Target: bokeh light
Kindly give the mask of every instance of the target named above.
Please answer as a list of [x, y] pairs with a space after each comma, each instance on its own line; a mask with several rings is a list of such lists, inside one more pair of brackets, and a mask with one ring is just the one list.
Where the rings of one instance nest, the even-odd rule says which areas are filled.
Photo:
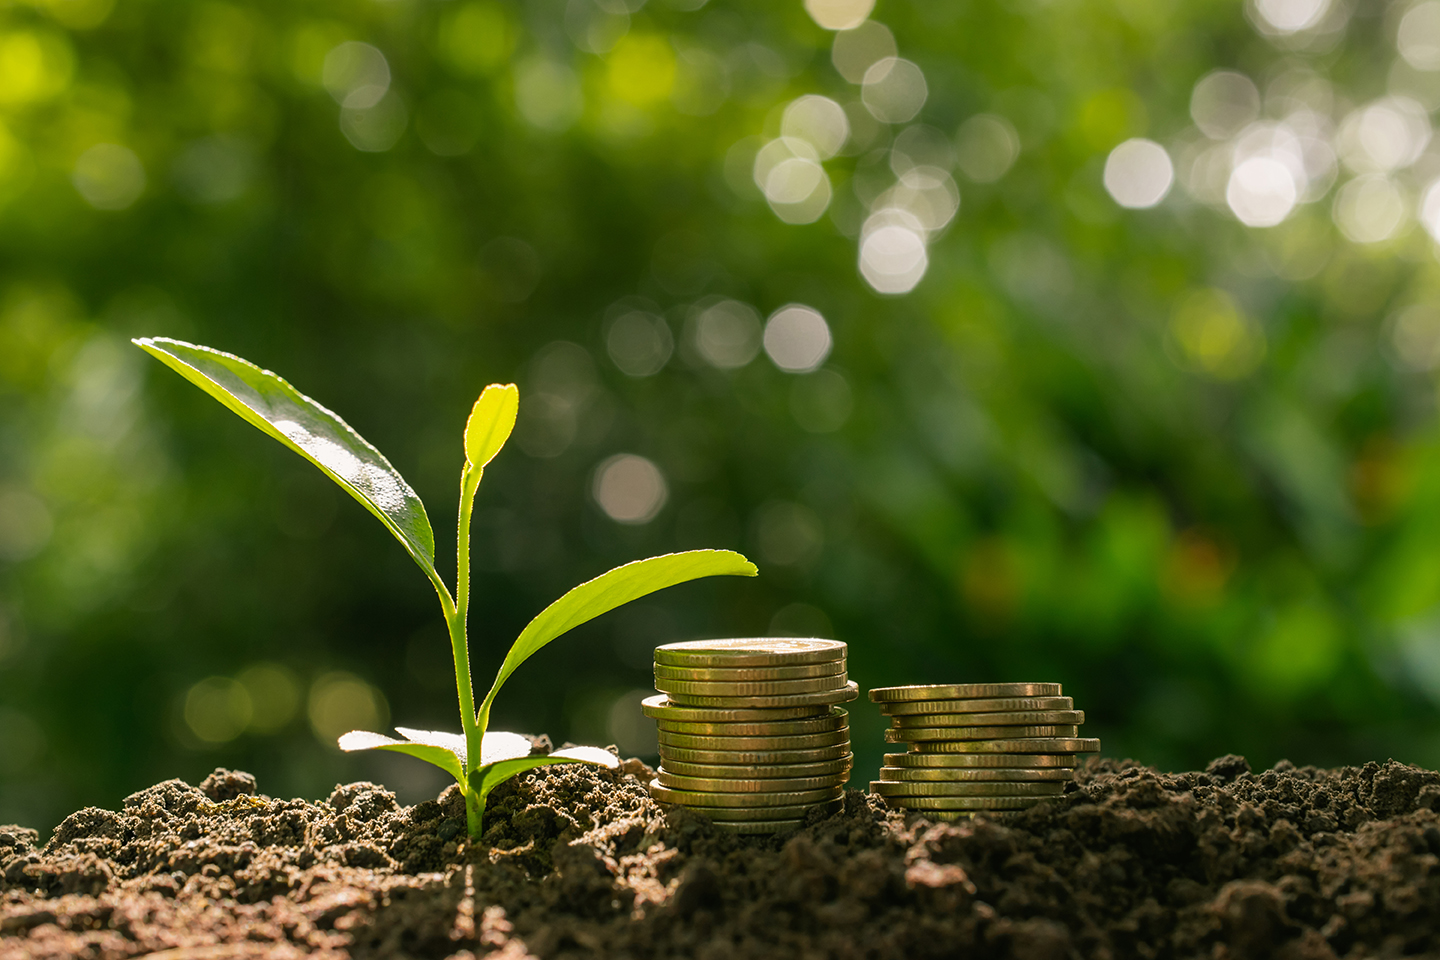
[[91, 147], [79, 156], [74, 165], [71, 178], [76, 190], [95, 209], [111, 211], [125, 210], [134, 204], [145, 190], [147, 181], [144, 168], [136, 154], [126, 147], [111, 143], [101, 143]]
[[1257, 118], [1261, 108], [1260, 94], [1252, 81], [1242, 74], [1230, 71], [1214, 71], [1197, 82], [1193, 90], [1190, 103], [1190, 114], [1199, 129], [1210, 139], [1222, 140], [1237, 134]]
[[874, 63], [865, 72], [862, 83], [862, 102], [874, 118], [885, 123], [904, 123], [913, 119], [923, 106], [928, 96], [928, 88], [923, 72], [914, 62], [896, 57], [888, 57]]
[[362, 110], [374, 107], [382, 100], [390, 89], [391, 73], [388, 61], [380, 50], [372, 45], [356, 41], [347, 41], [336, 46], [325, 56], [321, 77], [322, 83], [338, 104], [353, 110]]
[[654, 519], [667, 502], [668, 488], [664, 477], [657, 466], [649, 459], [634, 454], [619, 454], [606, 459], [596, 468], [592, 489], [595, 500], [608, 517], [618, 523], [632, 525], [644, 524]]
[[606, 337], [607, 350], [612, 360], [621, 371], [632, 377], [647, 377], [659, 372], [667, 362], [673, 350], [673, 337], [663, 318], [647, 312], [632, 310], [622, 314], [611, 321]]
[[192, 733], [203, 742], [215, 744], [228, 742], [239, 736], [250, 723], [253, 713], [253, 706], [248, 692], [242, 684], [232, 678], [210, 677], [195, 683], [185, 695], [183, 709], [185, 721]]
[[882, 210], [867, 219], [862, 234], [859, 257], [859, 269], [866, 282], [878, 292], [886, 294], [904, 294], [913, 289], [925, 275], [929, 261], [924, 237], [925, 227], [913, 214], [892, 208]]
[[751, 305], [729, 299], [707, 304], [697, 309], [692, 321], [693, 341], [699, 356], [714, 367], [727, 370], [743, 367], [756, 357], [761, 348], [762, 335], [759, 315]]
[[534, 58], [517, 65], [515, 80], [515, 95], [517, 108], [522, 117], [535, 127], [552, 132], [562, 132], [578, 120], [584, 108], [584, 95], [578, 78], [573, 70], [567, 65], [544, 58]]
[[1395, 354], [1404, 365], [1414, 370], [1431, 371], [1440, 368], [1440, 307], [1428, 303], [1411, 305], [1394, 316], [1390, 323], [1390, 337]]
[[832, 339], [828, 325], [822, 315], [812, 308], [798, 304], [790, 304], [774, 312], [766, 323], [763, 339], [764, 350], [776, 366], [789, 373], [809, 373], [819, 368], [829, 354], [832, 347]]
[[874, 7], [875, 0], [805, 0], [804, 5], [806, 10], [817, 24], [825, 29], [841, 31], [853, 29], [861, 24], [867, 18]]
[[247, 725], [249, 730], [262, 734], [275, 734], [286, 728], [298, 714], [302, 693], [300, 684], [294, 672], [282, 664], [271, 662], [261, 662], [250, 665], [238, 673], [235, 679], [245, 690], [252, 711]]
[[995, 182], [1007, 173], [1019, 155], [1020, 147], [1019, 137], [1012, 124], [1001, 116], [981, 114], [970, 118], [961, 124], [957, 134], [956, 163], [965, 176], [974, 181], [984, 183]]
[[1419, 210], [1419, 218], [1422, 225], [1429, 234], [1436, 242], [1440, 242], [1440, 179], [1429, 184], [1422, 195]]
[[918, 166], [906, 170], [895, 185], [878, 196], [872, 206], [879, 212], [894, 211], [908, 215], [908, 219], [919, 225], [927, 235], [934, 234], [947, 227], [958, 211], [960, 202], [959, 191], [952, 178], [943, 170], [934, 167]]
[[1440, 0], [1426, 0], [1412, 6], [1400, 20], [1397, 31], [1397, 47], [1405, 61], [1418, 70], [1429, 71], [1440, 70]]
[[1251, 0], [1257, 24], [1268, 32], [1283, 35], [1293, 34], [1318, 26], [1330, 10], [1331, 0]]
[[1169, 155], [1161, 145], [1150, 140], [1136, 138], [1124, 142], [1111, 151], [1106, 160], [1103, 177], [1105, 188], [1116, 202], [1123, 207], [1137, 209], [1153, 207], [1167, 195], [1174, 181], [1174, 167]]
[[1355, 178], [1343, 186], [1336, 195], [1333, 213], [1336, 224], [1350, 240], [1363, 244], [1376, 243], [1392, 238], [1407, 219], [1408, 205], [1396, 184], [1381, 175]]
[[367, 106], [356, 106], [348, 101], [341, 109], [340, 128], [347, 140], [358, 150], [371, 153], [385, 152], [394, 147], [406, 129], [408, 118], [408, 111], [398, 95], [388, 91], [376, 102]]
[[1337, 137], [1337, 151], [1345, 166], [1355, 172], [1365, 174], [1384, 174], [1409, 166], [1419, 157], [1430, 140], [1431, 130], [1427, 113], [1418, 103], [1406, 97], [1389, 97], [1351, 112], [1341, 123]]
[[602, 3], [595, 0], [569, 0], [564, 10], [564, 25], [567, 33], [578, 48], [588, 53], [602, 55], [610, 52], [630, 30], [629, 10], [622, 2]]
[[[350, 672], [344, 671], [332, 671], [318, 677], [311, 685], [308, 696], [307, 714], [314, 737], [327, 748], [338, 749], [335, 745], [339, 736], [352, 730], [367, 730], [377, 732], [388, 732], [390, 723], [388, 703], [382, 692]], [[235, 690], [244, 691], [245, 687], [237, 681], [231, 681]]]
[[891, 145], [888, 164], [897, 176], [902, 176], [908, 171], [917, 167], [933, 167], [947, 172], [957, 163], [956, 149], [950, 138], [942, 130], [920, 123], [912, 123], [899, 131]]
[[781, 125], [782, 136], [801, 139], [810, 144], [818, 159], [823, 160], [834, 156], [844, 145], [849, 135], [849, 125], [843, 108], [833, 100], [819, 95], [805, 95], [791, 102], [784, 110]]
[[1240, 309], [1226, 292], [1214, 289], [1203, 289], [1191, 293], [1180, 302], [1172, 319], [1171, 332], [1189, 365], [1218, 379], [1233, 380], [1252, 373], [1264, 357], [1267, 349], [1267, 342], [1262, 331]]
[[836, 70], [844, 79], [853, 84], [861, 84], [871, 66], [882, 60], [895, 57], [898, 50], [893, 34], [884, 24], [871, 20], [866, 20], [852, 28], [836, 33], [832, 45], [832, 62]]
[[1238, 220], [1250, 227], [1272, 227], [1284, 221], [1294, 208], [1300, 196], [1292, 170], [1279, 160], [1263, 155], [1246, 159], [1236, 165], [1228, 180], [1225, 196], [1226, 202]]
[[788, 223], [801, 224], [814, 222], [824, 213], [832, 197], [830, 182], [815, 148], [808, 140], [795, 137], [783, 137], [773, 140], [757, 152], [754, 164], [754, 179], [776, 216]]
[[15, 29], [0, 34], [0, 104], [18, 105], [47, 100], [58, 95], [68, 87], [74, 71], [74, 53], [66, 39], [56, 32], [42, 29]]

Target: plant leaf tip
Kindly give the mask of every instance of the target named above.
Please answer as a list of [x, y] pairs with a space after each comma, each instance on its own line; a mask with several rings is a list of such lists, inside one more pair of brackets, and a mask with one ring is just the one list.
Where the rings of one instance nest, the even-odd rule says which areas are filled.
[[497, 455], [513, 431], [518, 413], [519, 393], [517, 385], [511, 384], [491, 384], [485, 387], [473, 406], [465, 428], [464, 445], [467, 462], [472, 469], [482, 469]]

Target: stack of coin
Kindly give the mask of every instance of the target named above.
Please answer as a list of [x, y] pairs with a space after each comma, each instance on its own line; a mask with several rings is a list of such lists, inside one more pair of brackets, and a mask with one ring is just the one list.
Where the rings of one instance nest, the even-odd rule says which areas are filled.
[[869, 785], [890, 807], [918, 811], [935, 819], [954, 819], [982, 811], [1020, 810], [1063, 792], [1077, 762], [1075, 755], [1099, 751], [1099, 739], [1077, 737], [1084, 716], [1056, 683], [1002, 683], [994, 684], [922, 685], [871, 689], [869, 696], [892, 721], [885, 735], [886, 742], [907, 744], [909, 752], [886, 754], [879, 780]]
[[660, 646], [655, 650], [655, 686], [662, 694], [644, 700], [644, 713], [657, 721], [661, 765], [649, 789], [661, 803], [684, 805], [708, 816], [719, 829], [740, 833], [776, 833], [799, 826], [805, 814], [816, 805], [837, 810], [852, 764], [847, 711], [837, 705], [857, 698], [859, 689], [846, 676], [846, 644], [831, 640], [788, 638], [697, 640]]

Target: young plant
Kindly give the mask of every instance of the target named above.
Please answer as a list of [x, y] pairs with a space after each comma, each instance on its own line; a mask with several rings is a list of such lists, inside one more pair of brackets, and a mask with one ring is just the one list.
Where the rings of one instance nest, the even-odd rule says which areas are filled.
[[582, 761], [614, 768], [617, 760], [606, 750], [582, 746], [533, 756], [531, 742], [519, 734], [487, 731], [491, 707], [502, 686], [520, 664], [556, 637], [618, 606], [668, 586], [711, 575], [757, 575], [756, 567], [737, 552], [699, 549], [627, 563], [571, 590], [532, 619], [514, 642], [478, 709], [474, 706], [466, 627], [469, 602], [471, 507], [486, 465], [496, 456], [512, 432], [518, 409], [518, 389], [513, 385], [487, 385], [475, 403], [466, 424], [460, 485], [456, 588], [453, 596], [434, 566], [434, 537], [425, 508], [415, 492], [382, 454], [331, 411], [300, 393], [283, 379], [236, 356], [205, 347], [165, 338], [143, 338], [133, 341], [260, 430], [311, 462], [379, 519], [400, 542], [434, 585], [450, 632], [461, 721], [461, 734], [396, 727], [405, 740], [396, 740], [375, 732], [351, 731], [338, 739], [342, 751], [381, 749], [409, 754], [438, 766], [454, 777], [466, 801], [468, 835], [479, 838], [487, 796], [495, 787], [517, 774], [547, 764]]

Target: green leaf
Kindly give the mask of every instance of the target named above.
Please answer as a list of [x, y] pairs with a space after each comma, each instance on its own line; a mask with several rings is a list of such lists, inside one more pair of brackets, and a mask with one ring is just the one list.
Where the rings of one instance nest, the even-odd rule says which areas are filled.
[[380, 734], [366, 731], [350, 731], [340, 737], [338, 743], [341, 750], [348, 752], [375, 749], [387, 750], [407, 754], [429, 762], [451, 774], [458, 783], [465, 784], [463, 759], [452, 750], [432, 744], [395, 740]]
[[334, 413], [298, 391], [280, 377], [232, 354], [167, 338], [141, 338], [133, 341], [256, 427], [311, 462], [374, 514], [398, 539], [418, 564], [435, 580], [433, 531], [420, 498], [386, 458]]
[[519, 392], [514, 384], [490, 384], [484, 390], [473, 406], [465, 428], [464, 444], [467, 461], [475, 468], [484, 468], [501, 449], [513, 431], [518, 412]]
[[519, 734], [500, 731], [491, 731], [484, 734], [481, 746], [481, 765], [527, 757], [533, 750], [530, 739]]
[[483, 766], [473, 773], [471, 779], [472, 789], [477, 789], [482, 798], [488, 795], [496, 786], [521, 773], [545, 765], [576, 762], [589, 763], [613, 769], [618, 767], [618, 760], [608, 751], [594, 747], [572, 747], [544, 755], [502, 761]]
[[443, 731], [422, 730], [398, 726], [394, 729], [408, 740], [415, 743], [439, 747], [453, 752], [463, 764], [466, 760], [467, 746], [464, 734], [456, 734]]
[[530, 622], [510, 649], [485, 700], [488, 705], [508, 677], [530, 656], [556, 637], [616, 607], [661, 589], [697, 578], [716, 575], [756, 576], [758, 572], [754, 564], [738, 553], [724, 550], [696, 550], [654, 557], [626, 564], [574, 588], [549, 606]]

